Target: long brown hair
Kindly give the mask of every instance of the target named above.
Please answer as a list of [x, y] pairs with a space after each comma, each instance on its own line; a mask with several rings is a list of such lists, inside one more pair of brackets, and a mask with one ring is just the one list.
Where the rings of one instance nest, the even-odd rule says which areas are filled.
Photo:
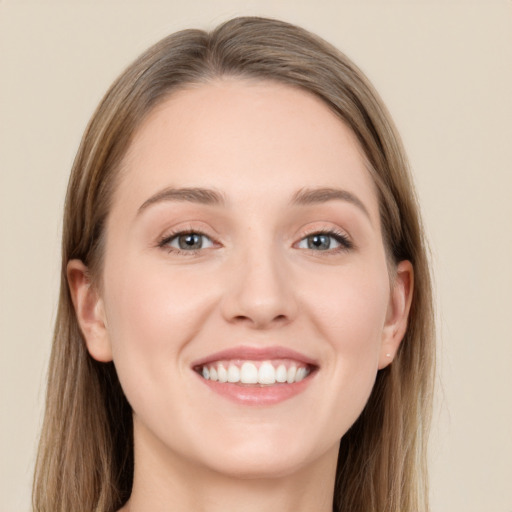
[[66, 263], [73, 258], [81, 259], [89, 268], [93, 281], [101, 275], [104, 230], [120, 163], [137, 128], [154, 106], [178, 89], [224, 76], [276, 81], [298, 87], [320, 98], [353, 130], [362, 148], [379, 194], [381, 221], [390, 264], [409, 259], [414, 267], [415, 285], [407, 332], [393, 363], [378, 373], [373, 392], [361, 416], [342, 439], [337, 468], [334, 510], [346, 512], [427, 512], [428, 504], [426, 446], [431, 406], [434, 364], [434, 330], [430, 273], [418, 207], [401, 141], [384, 105], [362, 72], [343, 54], [324, 41], [301, 28], [276, 20], [250, 17], [230, 20], [211, 32], [187, 30], [172, 34], [149, 49], [124, 71], [108, 91], [88, 125], [74, 163], [68, 187], [64, 217], [60, 298], [50, 365], [45, 414], [34, 480], [33, 505], [36, 512], [113, 512], [129, 499], [133, 476], [133, 438], [131, 410], [121, 388], [113, 364], [94, 361], [88, 353], [75, 316], [66, 278]]

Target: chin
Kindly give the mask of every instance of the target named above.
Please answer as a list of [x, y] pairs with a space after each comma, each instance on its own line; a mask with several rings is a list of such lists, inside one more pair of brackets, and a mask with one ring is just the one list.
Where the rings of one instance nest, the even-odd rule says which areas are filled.
[[272, 432], [268, 429], [260, 428], [259, 436], [255, 431], [250, 438], [250, 432], [245, 432], [246, 436], [231, 437], [229, 442], [218, 442], [215, 450], [203, 448], [200, 452], [203, 465], [218, 473], [234, 478], [245, 479], [269, 479], [286, 477], [301, 471], [323, 457], [328, 453], [337, 458], [339, 442], [335, 441], [329, 446], [318, 446], [311, 442], [311, 436], [309, 439], [298, 435], [290, 435], [289, 430], [277, 432]]
[[261, 450], [256, 453], [245, 453], [239, 457], [235, 454], [230, 454], [222, 459], [221, 463], [209, 464], [210, 469], [231, 478], [235, 478], [245, 480], [261, 480], [283, 478], [295, 474], [308, 465], [308, 461], [305, 457], [298, 454], [282, 450], [277, 453], [270, 453]]

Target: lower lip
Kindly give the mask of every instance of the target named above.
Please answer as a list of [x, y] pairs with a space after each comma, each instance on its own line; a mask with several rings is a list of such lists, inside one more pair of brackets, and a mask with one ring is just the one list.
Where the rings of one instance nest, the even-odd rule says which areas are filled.
[[310, 374], [300, 382], [289, 384], [286, 383], [266, 386], [248, 385], [242, 385], [230, 383], [222, 383], [205, 379], [198, 374], [198, 378], [214, 392], [232, 401], [242, 405], [246, 405], [265, 406], [277, 404], [293, 397], [304, 391], [310, 383], [314, 374]]

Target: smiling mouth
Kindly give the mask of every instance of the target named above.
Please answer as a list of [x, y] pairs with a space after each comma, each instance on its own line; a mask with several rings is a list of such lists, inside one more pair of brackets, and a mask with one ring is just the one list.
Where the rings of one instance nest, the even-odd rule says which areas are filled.
[[222, 383], [236, 384], [242, 386], [272, 386], [297, 383], [308, 377], [315, 369], [312, 365], [295, 361], [284, 359], [276, 360], [231, 360], [217, 361], [202, 365], [198, 365], [193, 369], [206, 380]]

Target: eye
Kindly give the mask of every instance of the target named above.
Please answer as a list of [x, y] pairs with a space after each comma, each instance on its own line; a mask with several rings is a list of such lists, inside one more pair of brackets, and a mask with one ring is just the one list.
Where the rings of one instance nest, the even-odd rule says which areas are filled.
[[163, 239], [159, 245], [164, 248], [168, 248], [172, 250], [183, 251], [195, 251], [208, 248], [213, 247], [213, 241], [207, 236], [198, 232], [183, 232], [179, 233], [176, 233]]
[[320, 232], [311, 234], [299, 241], [297, 247], [301, 249], [307, 249], [316, 251], [345, 250], [352, 248], [352, 244], [346, 236], [340, 233], [330, 232]]

